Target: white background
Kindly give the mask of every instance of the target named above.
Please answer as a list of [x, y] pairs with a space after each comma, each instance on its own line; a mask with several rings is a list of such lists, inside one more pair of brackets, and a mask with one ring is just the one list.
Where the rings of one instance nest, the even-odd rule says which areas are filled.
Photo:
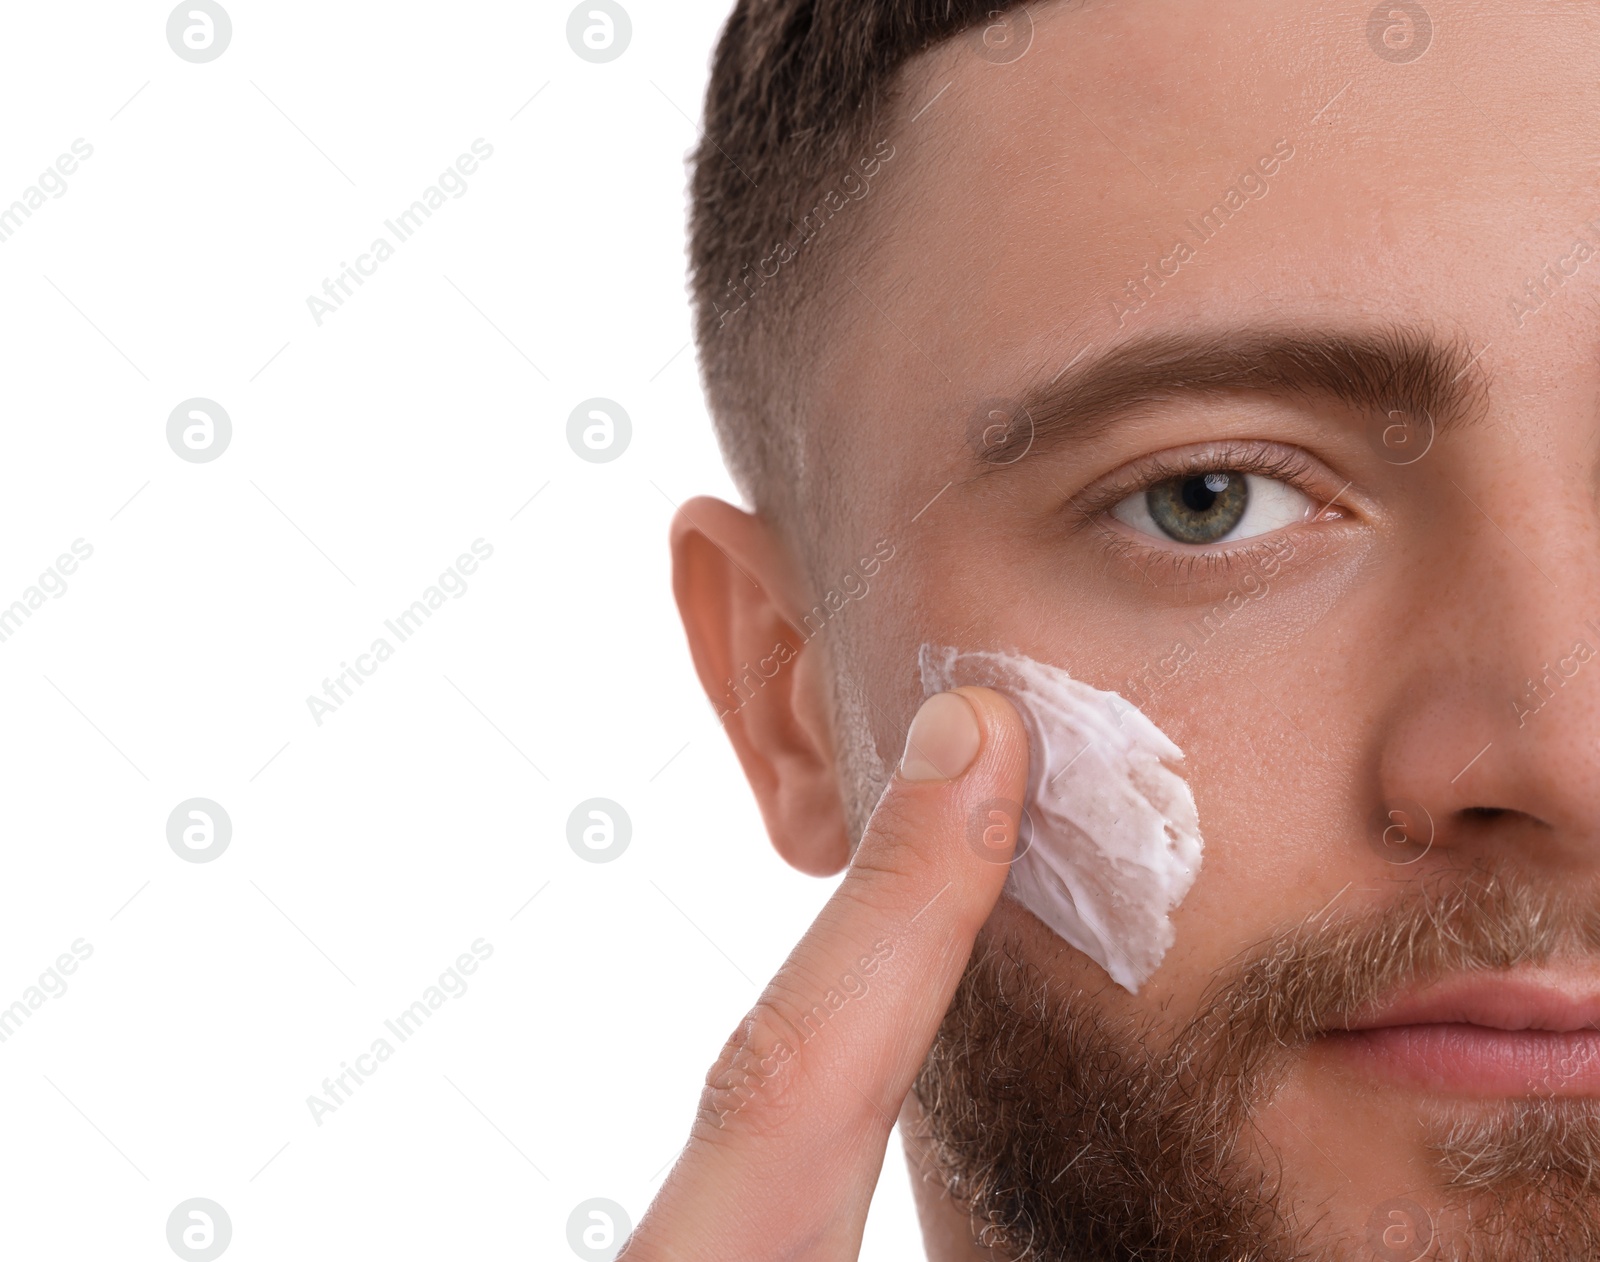
[[[699, 392], [683, 274], [684, 190], [709, 55], [730, 0], [630, 3], [632, 43], [610, 64], [582, 61], [567, 44], [568, 3], [338, 5], [224, 0], [234, 29], [221, 57], [193, 65], [168, 47], [165, 4], [8, 5], [0, 54], [0, 208], [82, 137], [94, 153], [0, 248], [3, 385], [0, 607], [20, 598], [77, 538], [94, 554], [0, 646], [6, 778], [0, 1008], [20, 999], [78, 938], [94, 953], [0, 1045], [7, 1257], [164, 1259], [168, 1214], [191, 1196], [214, 1199], [232, 1219], [228, 1258], [564, 1258], [573, 1207], [602, 1196], [640, 1217], [686, 1134], [705, 1068], [833, 887], [790, 872], [772, 852], [733, 756], [696, 684], [670, 593], [666, 532], [674, 503], [701, 491], [732, 497]], [[494, 155], [319, 328], [305, 302], [481, 137]], [[306, 703], [479, 538], [494, 555], [320, 726]], [[306, 1103], [479, 938], [494, 954], [320, 1126]], [[586, 463], [567, 444], [568, 413], [594, 395], [618, 401], [632, 418], [632, 443], [614, 463]], [[216, 800], [233, 822], [230, 846], [212, 862], [186, 862], [167, 844], [168, 815], [192, 796]], [[878, 1194], [865, 1257], [915, 1255], [909, 1185], [896, 1143]], [[232, 442], [212, 463], [180, 460], [165, 436], [174, 405], [198, 395], [228, 411]], [[623, 805], [633, 839], [616, 861], [587, 863], [567, 844], [568, 815], [591, 796]]]

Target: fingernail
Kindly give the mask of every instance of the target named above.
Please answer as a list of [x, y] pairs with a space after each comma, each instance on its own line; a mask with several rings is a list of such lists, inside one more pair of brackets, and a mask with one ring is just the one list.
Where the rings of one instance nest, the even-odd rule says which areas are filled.
[[958, 777], [971, 765], [981, 745], [981, 732], [976, 715], [970, 703], [958, 693], [942, 692], [926, 699], [915, 716], [909, 730], [900, 768], [902, 777], [914, 781], [949, 780]]

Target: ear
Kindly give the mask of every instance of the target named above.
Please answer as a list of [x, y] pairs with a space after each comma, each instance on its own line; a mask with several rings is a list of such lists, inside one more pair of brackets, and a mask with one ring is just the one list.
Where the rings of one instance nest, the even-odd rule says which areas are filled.
[[789, 864], [810, 875], [831, 875], [848, 864], [850, 848], [832, 738], [827, 663], [819, 646], [810, 646], [783, 611], [806, 607], [795, 567], [763, 519], [718, 499], [698, 496], [679, 507], [670, 529], [674, 592], [699, 678], [735, 750], [759, 804], [772, 844]]

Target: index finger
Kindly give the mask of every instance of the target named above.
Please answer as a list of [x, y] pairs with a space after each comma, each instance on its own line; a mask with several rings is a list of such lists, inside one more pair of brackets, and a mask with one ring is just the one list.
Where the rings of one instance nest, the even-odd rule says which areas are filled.
[[741, 1257], [803, 1246], [822, 1256], [853, 1256], [890, 1131], [950, 1001], [977, 934], [999, 896], [1014, 845], [1029, 766], [1025, 730], [1012, 704], [992, 690], [967, 686], [926, 700], [909, 729], [905, 753], [881, 798], [843, 881], [735, 1033], [709, 1076], [689, 1144], [640, 1229], [639, 1241], [691, 1231], [699, 1247]]

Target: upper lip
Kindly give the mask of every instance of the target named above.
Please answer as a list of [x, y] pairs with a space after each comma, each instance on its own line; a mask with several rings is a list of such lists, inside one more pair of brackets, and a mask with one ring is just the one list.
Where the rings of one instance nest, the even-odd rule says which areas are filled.
[[1557, 1032], [1600, 1030], [1600, 980], [1591, 975], [1581, 980], [1542, 970], [1521, 975], [1478, 973], [1457, 975], [1400, 994], [1336, 1028], [1354, 1030], [1425, 1024], [1461, 1023], [1508, 1031], [1531, 1030]]

